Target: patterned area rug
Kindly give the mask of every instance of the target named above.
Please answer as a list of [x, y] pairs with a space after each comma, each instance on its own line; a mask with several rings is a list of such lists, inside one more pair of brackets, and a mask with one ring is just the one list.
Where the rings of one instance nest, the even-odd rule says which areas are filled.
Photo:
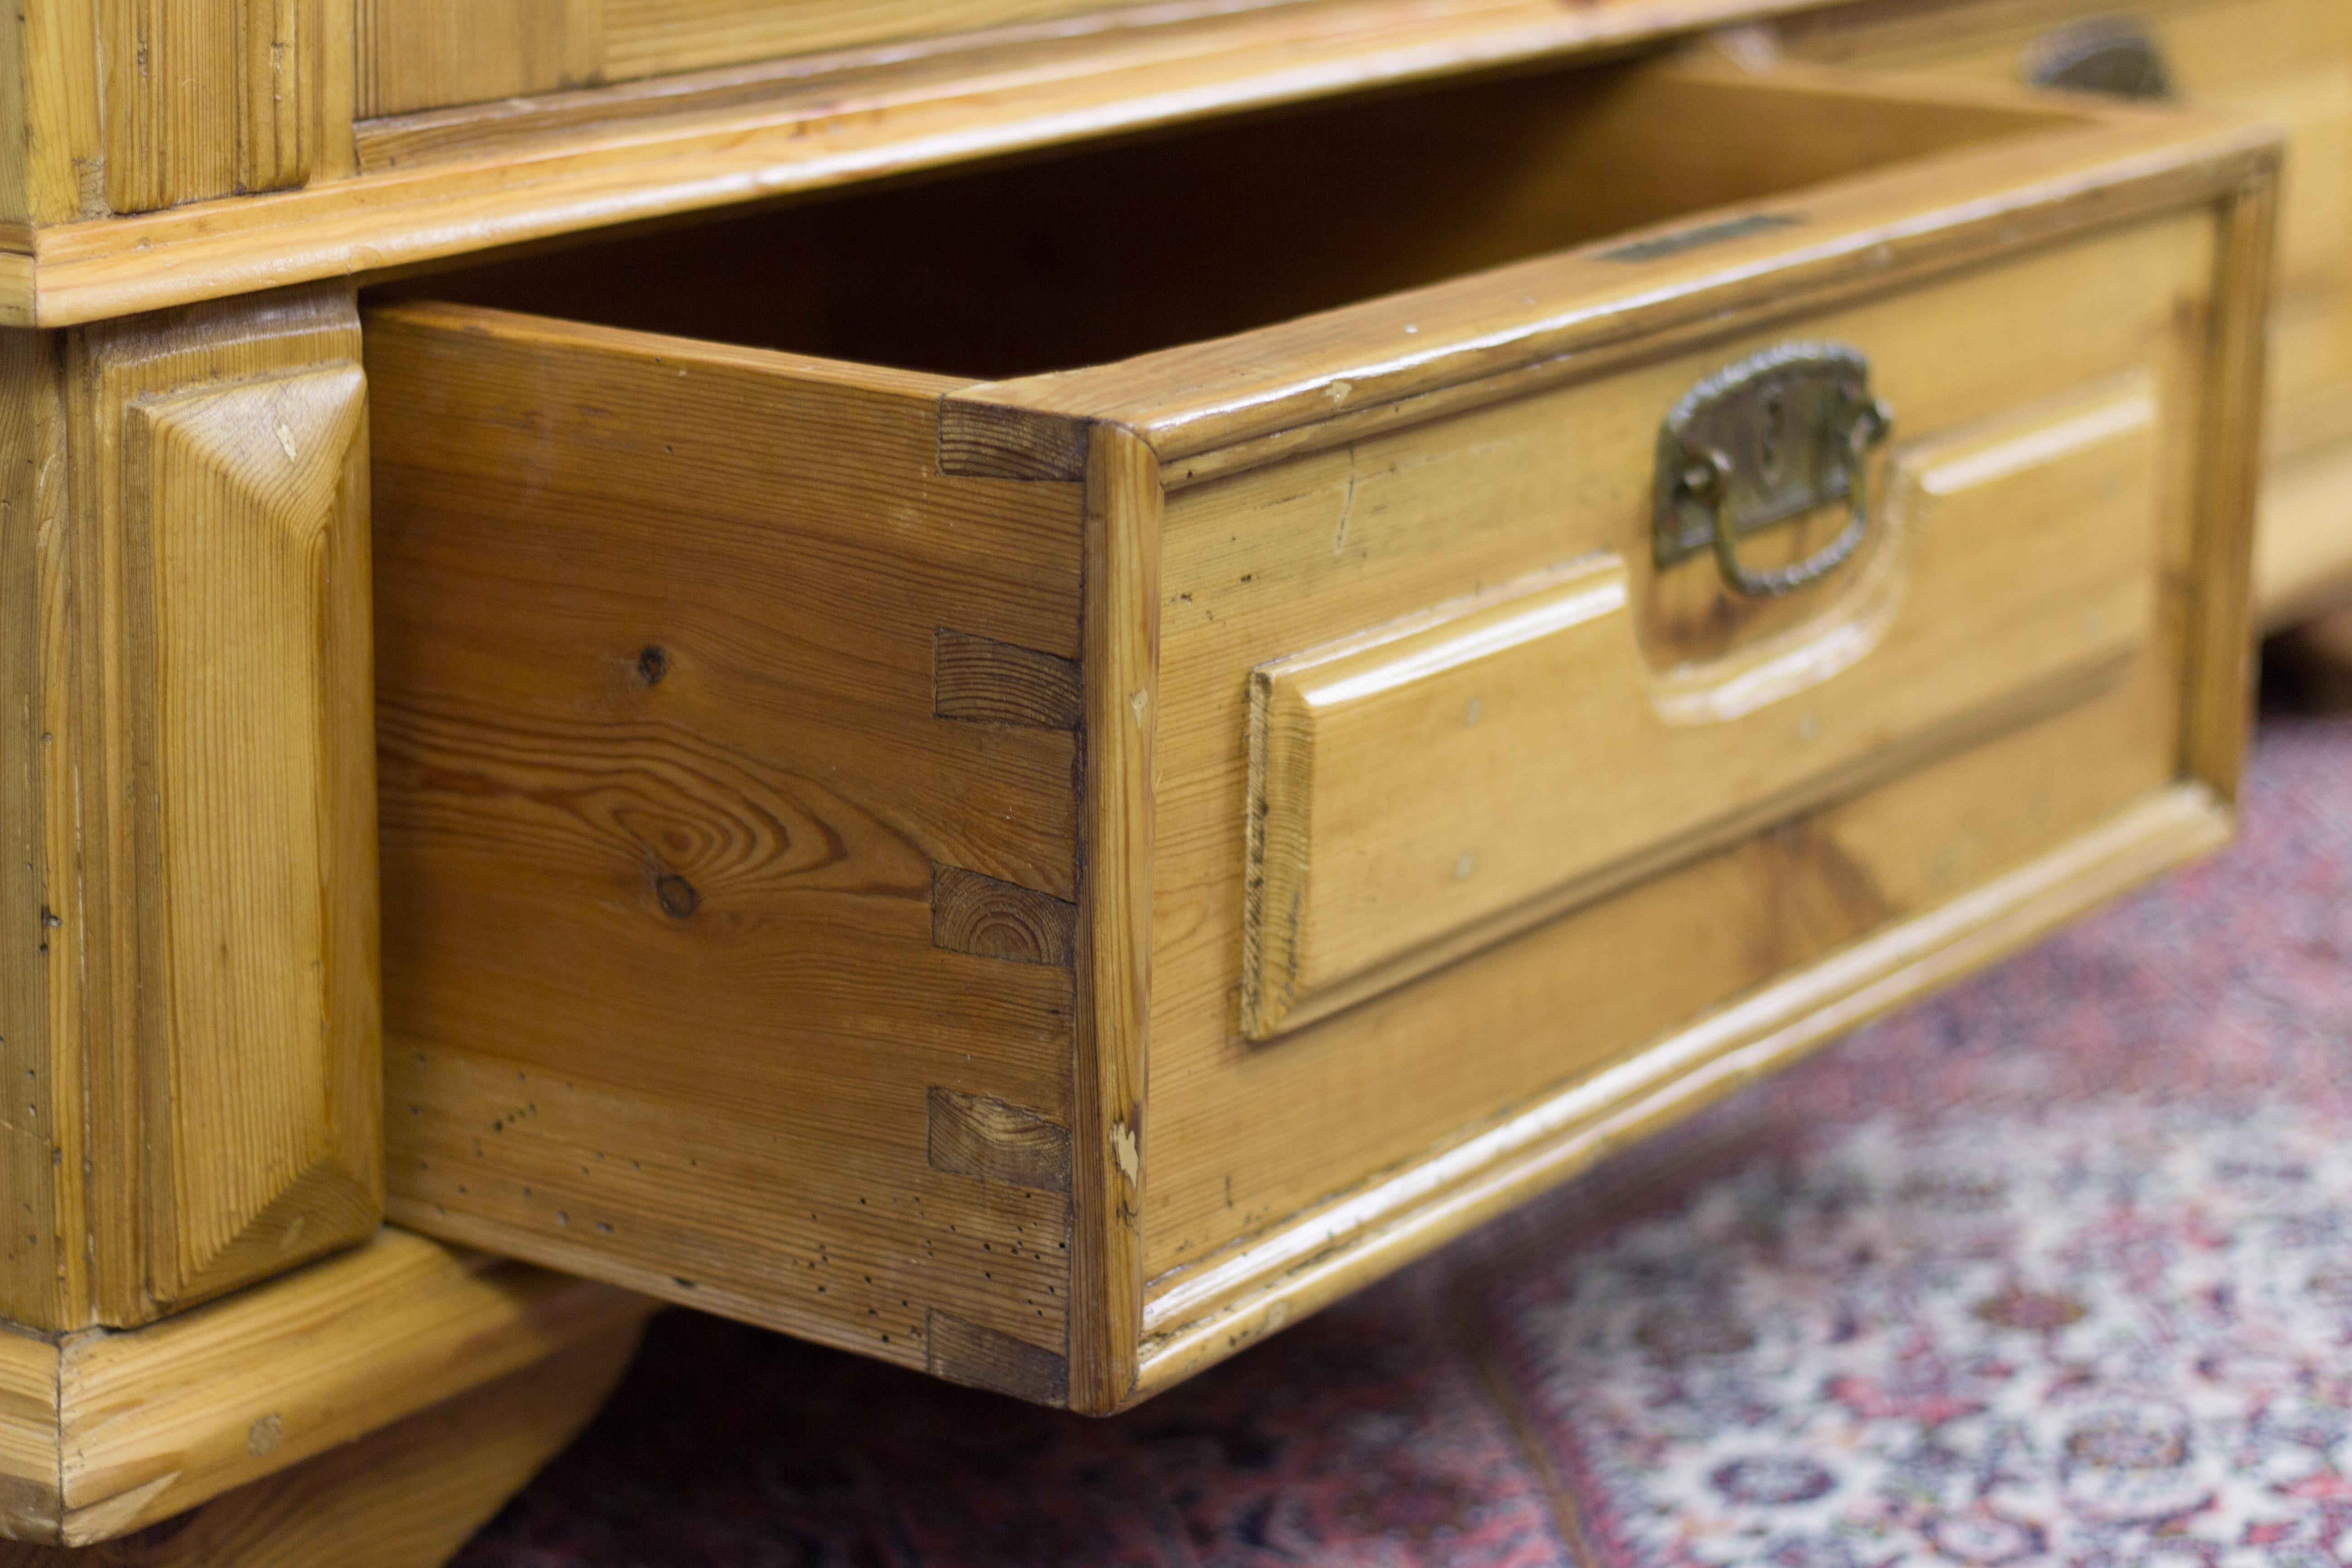
[[2070, 1568], [2352, 1568], [2352, 722], [2275, 718], [2262, 733], [2239, 847], [1941, 998], [1859, 1036], [1521, 1213], [1116, 1421], [1060, 1416], [683, 1312], [660, 1319], [624, 1390], [586, 1436], [465, 1552], [467, 1568], [790, 1564], [928, 1568], [1432, 1567], [1886, 1568], [1916, 1563], [2063, 1564]]

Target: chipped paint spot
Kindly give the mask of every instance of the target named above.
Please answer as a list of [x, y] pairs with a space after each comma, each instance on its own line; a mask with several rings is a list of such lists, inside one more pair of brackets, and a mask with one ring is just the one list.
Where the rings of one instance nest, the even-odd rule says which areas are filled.
[[1134, 1131], [1124, 1120], [1113, 1123], [1110, 1133], [1112, 1148], [1118, 1168], [1130, 1184], [1139, 1184], [1139, 1146]]

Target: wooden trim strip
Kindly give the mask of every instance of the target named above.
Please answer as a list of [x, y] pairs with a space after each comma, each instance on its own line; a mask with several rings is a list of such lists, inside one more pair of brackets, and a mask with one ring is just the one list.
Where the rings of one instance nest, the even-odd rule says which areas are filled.
[[1154, 752], [1158, 709], [1161, 491], [1159, 468], [1148, 447], [1129, 432], [1104, 426], [1093, 433], [1087, 487], [1083, 632], [1086, 683], [1078, 1019], [1075, 1040], [1071, 1305], [1069, 1315], [1070, 1405], [1087, 1413], [1106, 1414], [1133, 1399], [1143, 1310], [1144, 1100], [1150, 988]]
[[2267, 172], [2238, 191], [2223, 208], [2214, 297], [2220, 301], [2210, 343], [2198, 508], [2189, 580], [2197, 585], [2188, 640], [2189, 684], [2183, 739], [2185, 770], [2230, 802], [2237, 797], [2253, 708], [2256, 656], [2252, 588], [2255, 524], [2263, 470], [2263, 405], [2278, 209], [2276, 176]]
[[2168, 785], [2086, 836], [1948, 903], [1866, 939], [1519, 1111], [1463, 1143], [1244, 1245], [1152, 1281], [1145, 1314], [1146, 1339], [1132, 1402], [1171, 1385], [1591, 1164], [1615, 1148], [1646, 1136], [1884, 1013], [1977, 970], [2165, 869], [2221, 847], [2234, 826], [2231, 809], [2201, 784]]
[[[2024, 137], [2001, 137], [1772, 200], [1773, 211], [1800, 204], [1807, 222], [1630, 266], [1601, 255], [1625, 237], [1235, 336], [1177, 347], [1097, 367], [971, 385], [948, 395], [950, 405], [1020, 406], [1044, 416], [1089, 417], [1134, 428], [1160, 458], [1171, 489], [1600, 370], [1633, 356], [1671, 351], [1680, 336], [1732, 331], [1742, 315], [1779, 314], [2204, 201], [2221, 199], [2275, 174], [2282, 145], [2274, 127], [2233, 120], [2086, 110], [2072, 127], [2031, 101], [2019, 108]], [[1794, 72], [1739, 83], [1763, 94], [1822, 93], [1857, 100], [1899, 94], [1827, 73]], [[1719, 67], [1675, 67], [1661, 79], [1722, 82]], [[1366, 344], [1411, 345], [1370, 360]], [[1962, 103], [2011, 95], [1953, 94]]]

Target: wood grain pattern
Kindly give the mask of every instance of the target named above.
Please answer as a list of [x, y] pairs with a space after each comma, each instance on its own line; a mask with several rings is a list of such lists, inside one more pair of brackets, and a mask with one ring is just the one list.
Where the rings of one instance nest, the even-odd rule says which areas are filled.
[[[1116, 1409], [1247, 1337], [1217, 1319], [1244, 1294], [1261, 1326], [1448, 1232], [1435, 1161], [1520, 1110], [1632, 1060], [1645, 1094], [1713, 1058], [1696, 1021], [1784, 985], [1790, 1039], [1994, 950], [1970, 933], [2033, 928], [2158, 863], [2210, 847], [2224, 824], [2229, 552], [2245, 543], [2247, 253], [2276, 138], [2260, 129], [2048, 101], [2001, 90], [1861, 86], [1819, 73], [1747, 81], [1716, 67], [1626, 68], [1474, 89], [1479, 178], [1433, 103], [1384, 105], [1396, 128], [1341, 112], [1219, 132], [801, 217], [746, 220], [708, 258], [807, 234], [811, 267], [757, 290], [645, 286], [643, 247], [490, 268], [456, 292], [582, 311], [600, 325], [534, 321], [482, 304], [390, 304], [372, 317], [398, 1049], [392, 1053], [396, 1213], [436, 1230], [917, 1365], [971, 1352], [949, 1320], [1064, 1367], [1076, 1408]], [[1704, 763], [1657, 769], [1717, 793], [1596, 856], [1622, 881], [1450, 962], [1255, 1044], [1242, 1026], [1251, 671], [1591, 558], [1608, 557], [1623, 610], [1597, 684], [1583, 667], [1540, 686], [1607, 685], [1666, 745], [1746, 731]], [[1898, 411], [1897, 498], [1868, 561], [1819, 590], [1771, 604], [1734, 604], [1706, 561], [1660, 570], [1645, 548], [1663, 412], [1706, 373], [1793, 338], [1851, 342]], [[1024, 256], [1076, 199], [1115, 237], [1129, 212], [1164, 213], [1198, 145], [1261, 149], [1265, 190], [1025, 276], [974, 268], [928, 286], [902, 263], [925, 222], [958, 234], [958, 254]], [[932, 1089], [1017, 1106], [1070, 1130], [1068, 1199], [1050, 1208], [934, 1170]], [[1079, 664], [1078, 732], [940, 720], [938, 629], [1004, 641]], [[964, 869], [1076, 904], [1075, 971], [944, 952], [930, 944], [934, 866]], [[700, 845], [758, 841], [703, 801], [787, 798], [842, 847], [847, 881], [748, 879], [722, 897]], [[1370, 257], [1346, 244], [1355, 187], [1286, 177], [1337, 153], [1458, 198], [1454, 222]], [[1259, 221], [1314, 228], [1326, 244], [1274, 246], [1177, 286]], [[1034, 374], [979, 384], [870, 362], [979, 372], [1042, 321]], [[646, 335], [641, 327], [742, 336], [856, 361]], [[1797, 558], [1811, 524], [1752, 542], [1760, 566]], [[1372, 1229], [1330, 1226], [1334, 1206], [1379, 1190]]]
[[[1704, 671], [1654, 669], [1644, 661], [1625, 562], [1607, 553], [1430, 616], [1253, 670], [1242, 1028], [1263, 1041], [1596, 896], [1612, 866], [1790, 814], [1851, 784], [1858, 769], [1897, 769], [1969, 735], [2097, 691], [2154, 636], [2158, 406], [2145, 378], [2128, 378], [1895, 454], [1879, 540], [1802, 627]], [[1803, 719], [1789, 724], [1783, 704], [1801, 700]]]
[[30, 1540], [54, 1536], [61, 1513], [62, 1437], [58, 1415], [58, 1351], [51, 1339], [12, 1329], [0, 1329], [0, 1539]]
[[[2208, 209], [2046, 249], [1611, 373], [1176, 491], [1165, 528], [1152, 1014], [1148, 1270], [1156, 1282], [1244, 1237], [1286, 1229], [1335, 1190], [1335, 1173], [1402, 1169], [1545, 1089], [1675, 1036], [1684, 1020], [2023, 862], [2179, 776], [2185, 696], [2182, 571], [2198, 522], [2209, 345], [2177, 303], [2212, 289], [2218, 229]], [[1786, 339], [1829, 339], [1862, 348], [1908, 443], [1998, 443], [2043, 406], [2141, 376], [2158, 390], [2153, 538], [2118, 533], [2110, 561], [2141, 580], [2117, 583], [2131, 624], [2156, 628], [2116, 676], [2050, 719], [2013, 711], [2011, 740], [1979, 738], [1951, 758], [1803, 816], [1790, 829], [1687, 858], [1503, 944], [1262, 1047], [1247, 1041], [1233, 998], [1244, 951], [1249, 671], [1262, 663], [1601, 549], [1630, 568], [1648, 690], [1687, 661], [1733, 676], [1788, 637], [1799, 647], [1834, 637], [1865, 584], [1822, 585], [1790, 627], [1685, 603], [1689, 580], [1721, 604], [1710, 561], [1657, 571], [1646, 545], [1658, 418], [1701, 374], [1749, 351]], [[1832, 727], [1833, 681], [1754, 710], [1797, 758]], [[1920, 583], [1897, 615], [1934, 619], [1958, 611]], [[1948, 547], [1996, 574], [1960, 530]], [[1964, 657], [1955, 679], [2001, 679]], [[1874, 652], [1843, 677], [1867, 682]], [[2031, 568], [1996, 591], [2023, 592]]]
[[1160, 1392], [1632, 1143], [1789, 1064], [1842, 1034], [1992, 963], [2158, 873], [2221, 848], [2234, 829], [2230, 812], [2199, 784], [2169, 787], [2043, 857], [1927, 914], [1885, 929], [1838, 956], [1696, 1021], [1669, 1040], [1528, 1105], [1395, 1177], [1374, 1183], [1254, 1246], [1238, 1248], [1156, 1293], [1136, 1396]]
[[942, 625], [1067, 660], [1078, 655], [1080, 505], [1075, 488], [938, 475], [936, 399], [950, 380], [447, 307], [402, 307], [369, 316], [368, 367], [376, 419], [376, 563], [392, 1206], [402, 1221], [920, 1367], [929, 1310], [1059, 1352], [1069, 1291], [1066, 1196], [935, 1169], [929, 1156], [932, 1086], [1003, 1102], [1067, 1126], [1074, 992], [1064, 907], [1078, 896], [1075, 733], [941, 718], [935, 712], [934, 634]]
[[348, 290], [328, 288], [107, 325], [60, 339], [12, 334], [0, 353], [0, 429], [10, 510], [0, 529], [0, 579], [11, 626], [0, 667], [16, 736], [0, 789], [13, 886], [0, 963], [0, 1047], [25, 1095], [5, 1156], [22, 1173], [0, 1261], [0, 1296], [14, 1321], [48, 1331], [130, 1323], [370, 1234], [380, 1204], [371, 730], [367, 693], [366, 453], [356, 318]]
[[2095, 16], [2128, 16], [2143, 24], [2163, 55], [2174, 88], [2185, 100], [2264, 116], [2284, 126], [2290, 150], [2276, 197], [2280, 210], [2265, 405], [2280, 542], [2273, 547], [2268, 523], [2257, 532], [2258, 549], [2273, 563], [2258, 573], [2257, 599], [2266, 621], [2276, 626], [2326, 599], [2328, 584], [2352, 571], [2352, 527], [2314, 485], [2333, 454], [2352, 452], [2352, 10], [2329, 0], [1954, 0], [1904, 6], [1876, 1], [1784, 19], [1762, 37], [1764, 60], [1774, 55], [1936, 79], [1983, 81], [2013, 79], [2038, 40], [2054, 28]]
[[1070, 1147], [1067, 1129], [1023, 1108], [934, 1086], [928, 1092], [929, 1113], [928, 1159], [933, 1169], [1047, 1191], [1068, 1192], [1070, 1182]]
[[1099, 1414], [1118, 1408], [1135, 1396], [1144, 1306], [1146, 1115], [1155, 943], [1154, 847], [1159, 789], [1164, 492], [1157, 458], [1131, 432], [1103, 425], [1092, 433], [1087, 486], [1086, 624], [1087, 736], [1082, 827], [1087, 879], [1083, 893], [1078, 1025], [1074, 1042], [1073, 1300], [1069, 1336], [1075, 1407]]
[[370, 1233], [381, 1211], [376, 921], [373, 900], [351, 895], [375, 887], [374, 792], [363, 376], [353, 364], [179, 395], [134, 406], [125, 450], [136, 579], [152, 603], [152, 747], [141, 760], [154, 778], [158, 936], [165, 1001], [154, 1028], [156, 1094], [150, 1099], [150, 1293], [167, 1310], [269, 1274]]
[[355, 1439], [341, 1447], [217, 1498], [157, 1531], [79, 1549], [0, 1544], [0, 1568], [205, 1568], [229, 1563], [240, 1568], [411, 1568], [444, 1563], [588, 1422], [626, 1368], [641, 1332], [632, 1324]]
[[1076, 908], [1074, 902], [954, 867], [934, 866], [930, 893], [932, 945], [942, 950], [1003, 961], [1067, 969], [1073, 963]]
[[1088, 29], [901, 58], [792, 65], [701, 85], [681, 82], [493, 105], [447, 121], [428, 116], [369, 122], [358, 142], [366, 174], [254, 198], [193, 203], [142, 216], [51, 225], [0, 256], [0, 324], [64, 325], [376, 268], [397, 268], [533, 239], [1185, 121], [1206, 115], [1307, 100], [1365, 86], [1432, 80], [1496, 66], [1610, 49], [1809, 0], [1633, 0], [1563, 8], [1553, 0], [1312, 0], [1157, 22], [1148, 8], [1134, 26]]
[[940, 718], [1048, 729], [1076, 730], [1083, 713], [1077, 662], [1068, 658], [944, 628], [935, 631], [933, 645], [934, 713]]
[[1014, 24], [1139, 5], [1144, 0], [499, 0], [488, 6], [440, 0], [366, 0], [361, 38], [366, 116], [390, 115], [851, 47], [961, 34]]
[[315, 151], [324, 132], [319, 78], [326, 65], [325, 16], [331, 0], [106, 0], [99, 6], [100, 51], [106, 65], [104, 167], [108, 205], [114, 213], [133, 213], [211, 198], [299, 185], [309, 178]]
[[0, 1516], [0, 1529], [15, 1539], [75, 1546], [113, 1539], [302, 1463], [412, 1415], [583, 1346], [607, 1345], [635, 1329], [654, 1305], [623, 1291], [452, 1250], [388, 1229], [357, 1249], [141, 1329], [47, 1339], [15, 1335], [0, 1350], [0, 1491], [32, 1503]]
[[97, 5], [27, 0], [0, 15], [0, 224], [9, 230], [4, 247], [28, 261], [32, 226], [64, 223], [105, 212], [100, 175], [103, 141]]
[[356, 36], [359, 115], [372, 117], [443, 105], [469, 104], [586, 85], [603, 79], [605, 53], [603, 33], [605, 0], [358, 0]]
[[1068, 1394], [1067, 1365], [1064, 1357], [999, 1331], [961, 1321], [933, 1308], [928, 1317], [925, 1339], [928, 1349], [926, 1371], [945, 1380], [1052, 1405], [1066, 1405]]
[[70, 1322], [89, 1291], [84, 1248], [73, 1243], [84, 1201], [80, 1051], [76, 1022], [79, 974], [62, 933], [61, 868], [73, 865], [75, 805], [68, 783], [50, 760], [73, 740], [67, 610], [65, 432], [61, 343], [34, 333], [0, 332], [0, 687], [8, 697], [0, 722], [0, 1074], [23, 1092], [0, 1123], [0, 1191], [6, 1194], [5, 1229], [0, 1229], [0, 1319], [47, 1327]]

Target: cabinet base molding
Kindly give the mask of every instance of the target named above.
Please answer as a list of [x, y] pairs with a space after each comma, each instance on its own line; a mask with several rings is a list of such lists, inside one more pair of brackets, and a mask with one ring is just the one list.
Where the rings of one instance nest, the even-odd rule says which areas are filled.
[[[0, 1549], [0, 1568], [54, 1563], [309, 1564], [333, 1549], [338, 1568], [438, 1563], [586, 1419], [617, 1374], [654, 1303], [626, 1292], [448, 1247], [387, 1227], [361, 1247], [142, 1329], [50, 1336], [0, 1331], [0, 1536], [35, 1547], [83, 1548], [142, 1532], [106, 1555]], [[211, 1504], [166, 1534], [145, 1528]]]
[[0, 1546], [0, 1568], [208, 1568], [231, 1563], [241, 1568], [437, 1568], [577, 1435], [598, 1410], [629, 1364], [642, 1332], [641, 1323], [605, 1331], [593, 1339], [131, 1536], [91, 1547]]

